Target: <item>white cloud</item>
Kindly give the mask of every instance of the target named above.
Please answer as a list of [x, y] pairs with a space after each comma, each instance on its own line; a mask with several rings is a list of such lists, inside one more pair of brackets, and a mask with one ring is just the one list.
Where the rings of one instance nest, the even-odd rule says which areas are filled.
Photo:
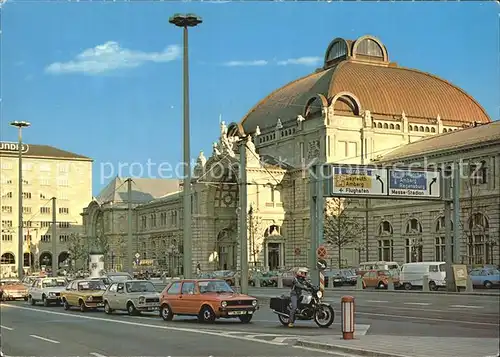
[[227, 66], [233, 67], [236, 66], [264, 66], [268, 64], [268, 61], [264, 60], [254, 60], [252, 61], [233, 61], [225, 62], [224, 65]]
[[80, 73], [95, 75], [119, 69], [133, 68], [138, 67], [147, 62], [159, 63], [172, 61], [178, 59], [181, 55], [181, 48], [176, 45], [169, 46], [162, 52], [145, 52], [132, 50], [120, 47], [119, 43], [113, 41], [109, 41], [105, 43], [85, 50], [76, 56], [73, 60], [66, 62], [55, 62], [46, 67], [45, 72], [53, 74]]
[[299, 65], [314, 66], [319, 64], [323, 61], [321, 57], [317, 57], [305, 56], [307, 57], [302, 57], [293, 59], [289, 59], [282, 61], [278, 61], [278, 65], [285, 65], [283, 66], [290, 65]]

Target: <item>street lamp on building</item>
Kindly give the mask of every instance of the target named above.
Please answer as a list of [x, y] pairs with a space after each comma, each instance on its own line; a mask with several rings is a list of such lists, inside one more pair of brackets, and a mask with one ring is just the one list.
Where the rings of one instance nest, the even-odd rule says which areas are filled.
[[176, 14], [169, 19], [170, 23], [183, 28], [183, 112], [184, 116], [183, 121], [183, 157], [184, 161], [183, 200], [184, 217], [183, 224], [183, 228], [184, 260], [183, 265], [185, 278], [192, 278], [192, 261], [191, 212], [191, 179], [190, 156], [190, 130], [189, 107], [189, 72], [188, 49], [188, 28], [197, 26], [202, 23], [202, 19], [194, 14]]
[[17, 260], [18, 264], [18, 278], [22, 280], [24, 271], [23, 269], [24, 261], [23, 238], [23, 192], [22, 157], [23, 148], [22, 145], [22, 129], [30, 126], [31, 124], [25, 121], [14, 121], [9, 124], [18, 128], [18, 161], [19, 165], [18, 180], [18, 256]]

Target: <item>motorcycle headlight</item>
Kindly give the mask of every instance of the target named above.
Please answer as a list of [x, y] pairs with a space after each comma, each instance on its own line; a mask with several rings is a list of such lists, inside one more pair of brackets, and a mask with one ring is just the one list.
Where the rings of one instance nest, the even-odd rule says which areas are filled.
[[221, 303], [221, 307], [225, 308], [227, 306], [227, 302], [226, 301], [222, 301]]
[[145, 302], [145, 297], [141, 296], [138, 300], [139, 304], [144, 304]]
[[252, 302], [252, 306], [255, 306], [253, 307], [257, 306], [258, 303], [257, 300], [253, 300]]
[[318, 298], [322, 298], [323, 296], [323, 294], [320, 290], [319, 292], [318, 290], [317, 295]]
[[88, 301], [92, 301], [93, 300], [93, 296], [88, 296], [86, 300]]

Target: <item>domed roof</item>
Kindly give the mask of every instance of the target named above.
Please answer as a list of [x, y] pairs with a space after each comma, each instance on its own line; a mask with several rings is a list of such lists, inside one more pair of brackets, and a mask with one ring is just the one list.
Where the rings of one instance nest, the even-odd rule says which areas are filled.
[[364, 36], [355, 41], [336, 38], [329, 46], [326, 53], [324, 67], [317, 72], [294, 81], [275, 91], [257, 104], [240, 122], [245, 132], [252, 133], [258, 125], [261, 129], [275, 125], [279, 117], [282, 123], [296, 119], [298, 115], [308, 116], [312, 102], [317, 110], [334, 102], [334, 113], [342, 115], [358, 115], [365, 110], [369, 110], [375, 119], [399, 120], [403, 112], [411, 123], [433, 122], [439, 116], [445, 125], [455, 126], [468, 125], [475, 122], [488, 123], [492, 120], [477, 101], [458, 87], [429, 73], [402, 67], [390, 62], [386, 49], [379, 40], [371, 36]]

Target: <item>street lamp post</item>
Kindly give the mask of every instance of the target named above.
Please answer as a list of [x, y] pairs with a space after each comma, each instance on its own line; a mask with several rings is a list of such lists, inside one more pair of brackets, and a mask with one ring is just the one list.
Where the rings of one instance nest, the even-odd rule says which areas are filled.
[[176, 14], [169, 19], [170, 23], [183, 28], [183, 112], [184, 116], [183, 121], [183, 157], [184, 161], [183, 198], [184, 217], [183, 224], [183, 238], [184, 252], [183, 256], [184, 278], [192, 278], [192, 247], [191, 226], [192, 222], [191, 211], [191, 180], [190, 157], [190, 130], [189, 107], [189, 78], [188, 45], [188, 28], [196, 26], [202, 22], [201, 18], [193, 14]]
[[10, 125], [18, 128], [18, 160], [19, 164], [18, 183], [18, 256], [17, 260], [18, 264], [18, 276], [20, 280], [23, 278], [23, 274], [24, 272], [23, 267], [24, 263], [23, 242], [23, 190], [22, 157], [23, 148], [22, 145], [22, 129], [30, 126], [31, 124], [25, 121], [12, 121]]

